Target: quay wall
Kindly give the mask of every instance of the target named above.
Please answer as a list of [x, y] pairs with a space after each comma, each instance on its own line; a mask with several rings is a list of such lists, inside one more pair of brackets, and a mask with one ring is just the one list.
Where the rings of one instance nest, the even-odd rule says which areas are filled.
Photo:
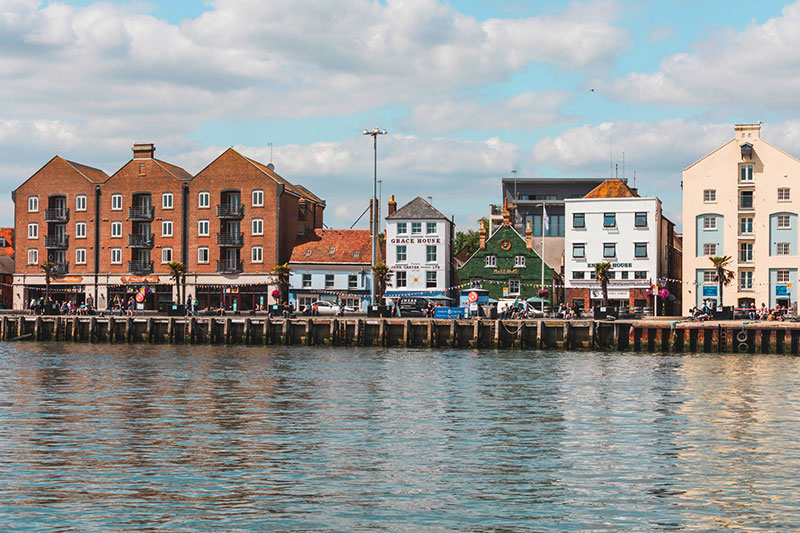
[[373, 346], [431, 348], [608, 350], [637, 352], [762, 353], [798, 355], [800, 348], [800, 323], [703, 323], [672, 321], [518, 320], [454, 320], [379, 318], [349, 318], [319, 317], [291, 319], [259, 317], [170, 317], [48, 316], [4, 315], [0, 320], [0, 339], [7, 341], [55, 341], [109, 343], [156, 343], [337, 346]]

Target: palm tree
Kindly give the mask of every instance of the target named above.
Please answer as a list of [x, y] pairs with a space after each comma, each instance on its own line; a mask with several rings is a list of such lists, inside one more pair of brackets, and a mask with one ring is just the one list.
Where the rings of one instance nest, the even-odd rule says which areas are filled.
[[378, 263], [372, 267], [373, 274], [375, 279], [376, 287], [376, 298], [377, 302], [380, 302], [380, 305], [384, 305], [384, 297], [387, 285], [393, 275], [393, 271], [384, 263]]
[[179, 305], [183, 303], [183, 297], [185, 297], [185, 289], [183, 296], [181, 293], [181, 285], [182, 281], [185, 281], [185, 276], [187, 271], [186, 266], [182, 263], [178, 261], [173, 261], [168, 264], [168, 267], [170, 272], [170, 276], [174, 281], [177, 286], [178, 290], [178, 303]]
[[594, 271], [596, 280], [600, 282], [601, 286], [603, 307], [608, 306], [608, 289], [609, 273], [612, 269], [612, 265], [607, 262], [595, 263]]
[[714, 256], [709, 258], [714, 267], [719, 289], [719, 305], [723, 307], [723, 287], [730, 285], [734, 278], [734, 272], [727, 268], [732, 262], [732, 256]]
[[288, 262], [283, 264], [275, 265], [272, 270], [273, 274], [275, 274], [278, 279], [278, 285], [281, 296], [280, 301], [284, 302], [288, 301], [288, 292], [291, 269], [288, 265]]
[[50, 287], [52, 274], [55, 267], [54, 263], [48, 261], [48, 262], [40, 265], [40, 268], [44, 271], [45, 277], [46, 290], [45, 295], [45, 305], [49, 305], [50, 301]]

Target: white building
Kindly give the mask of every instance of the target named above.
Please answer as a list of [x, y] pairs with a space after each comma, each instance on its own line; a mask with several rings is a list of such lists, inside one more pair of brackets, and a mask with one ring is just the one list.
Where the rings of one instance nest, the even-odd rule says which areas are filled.
[[413, 296], [435, 296], [444, 294], [452, 285], [452, 251], [453, 223], [428, 202], [419, 196], [398, 210], [393, 195], [388, 206], [386, 237], [386, 263], [394, 273], [387, 287], [386, 297]]
[[656, 283], [669, 290], [673, 297], [661, 302], [659, 313], [679, 313], [677, 300], [680, 296], [680, 284], [676, 282], [667, 283], [665, 279], [673, 279], [679, 276], [674, 226], [662, 213], [660, 200], [655, 197], [641, 197], [621, 180], [606, 180], [583, 198], [565, 200], [566, 227], [565, 236], [565, 279], [567, 303], [584, 309], [601, 304], [602, 296], [601, 286], [594, 278], [595, 263], [606, 262], [611, 263], [612, 269], [609, 275], [608, 296], [612, 306], [634, 308], [653, 307], [653, 298], [645, 293]]

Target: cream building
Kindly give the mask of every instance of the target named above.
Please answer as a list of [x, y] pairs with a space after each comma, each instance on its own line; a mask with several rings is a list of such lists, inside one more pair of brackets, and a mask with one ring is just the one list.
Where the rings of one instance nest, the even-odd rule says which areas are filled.
[[762, 302], [771, 307], [782, 305], [797, 308], [798, 238], [798, 213], [800, 209], [800, 187], [792, 187], [800, 177], [800, 161], [760, 138], [761, 124], [741, 124], [735, 126], [735, 138], [683, 170], [683, 215], [684, 237], [683, 276], [684, 283], [683, 314], [707, 298], [718, 302], [719, 295], [710, 257], [727, 255], [734, 258], [730, 268], [735, 274], [735, 281], [724, 289], [724, 305], [741, 307], [753, 303], [759, 307]]

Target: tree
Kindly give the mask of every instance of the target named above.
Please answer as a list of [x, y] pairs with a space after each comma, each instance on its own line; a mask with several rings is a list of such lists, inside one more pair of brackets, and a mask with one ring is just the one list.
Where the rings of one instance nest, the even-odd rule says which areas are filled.
[[170, 277], [174, 280], [178, 290], [178, 303], [182, 304], [185, 297], [185, 288], [183, 296], [181, 292], [182, 281], [185, 281], [185, 277], [187, 270], [183, 263], [177, 261], [173, 261], [168, 264], [168, 266], [170, 273]]
[[595, 271], [595, 279], [600, 282], [601, 285], [603, 306], [608, 306], [609, 299], [608, 298], [608, 289], [609, 273], [612, 269], [612, 265], [607, 262], [595, 263], [594, 273]]
[[732, 263], [732, 256], [714, 256], [709, 258], [714, 267], [719, 290], [719, 305], [723, 306], [723, 287], [730, 285], [734, 278], [734, 272], [726, 268]]
[[382, 305], [384, 305], [384, 297], [387, 285], [393, 275], [393, 271], [384, 263], [377, 263], [372, 269], [376, 284], [376, 300]]
[[453, 253], [456, 254], [460, 252], [464, 249], [467, 249], [467, 256], [471, 256], [479, 247], [479, 232], [471, 229], [463, 232], [461, 231], [456, 232], [454, 242]]
[[50, 302], [50, 287], [52, 274], [55, 267], [55, 264], [51, 262], [47, 262], [40, 265], [40, 268], [44, 271], [45, 277], [45, 286], [46, 284], [45, 293], [45, 305], [48, 305]]
[[280, 293], [280, 299], [282, 303], [288, 301], [288, 296], [289, 280], [291, 272], [291, 268], [288, 266], [288, 262], [283, 264], [275, 265], [272, 270], [273, 274], [275, 274], [278, 280], [278, 286]]

